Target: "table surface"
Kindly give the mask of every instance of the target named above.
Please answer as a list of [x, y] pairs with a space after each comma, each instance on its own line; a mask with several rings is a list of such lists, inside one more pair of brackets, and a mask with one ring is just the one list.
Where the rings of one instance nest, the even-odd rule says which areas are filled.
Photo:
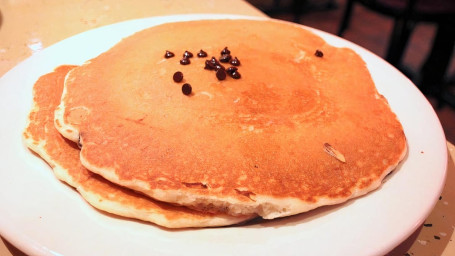
[[[0, 0], [0, 76], [34, 53], [73, 35], [98, 27], [126, 20], [156, 16], [197, 13], [222, 13], [261, 16], [266, 16], [247, 2], [240, 0], [221, 1], [217, 0], [156, 0], [152, 1], [134, 0], [125, 1], [109, 0], [88, 1], [66, 0], [39, 0]], [[447, 181], [439, 200], [425, 223], [432, 223], [431, 227], [422, 226], [405, 241], [387, 255], [403, 255], [408, 252], [412, 255], [455, 255], [455, 244], [451, 241], [455, 237], [454, 233], [455, 223], [455, 147], [448, 142], [448, 151], [449, 157]], [[19, 256], [26, 255], [2, 238], [0, 244], [0, 256]]]

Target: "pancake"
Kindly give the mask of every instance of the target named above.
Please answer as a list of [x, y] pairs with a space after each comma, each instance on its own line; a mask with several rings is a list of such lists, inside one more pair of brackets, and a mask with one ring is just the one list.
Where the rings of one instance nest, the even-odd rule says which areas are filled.
[[[378, 93], [364, 61], [351, 49], [333, 47], [304, 27], [278, 21], [228, 20], [206, 21], [205, 20], [164, 24], [141, 31], [123, 40], [109, 50], [70, 72], [65, 82], [65, 89], [55, 115], [55, 125], [62, 135], [81, 144], [81, 162], [87, 168], [113, 182], [140, 192], [159, 200], [178, 204], [205, 211], [223, 211], [231, 215], [256, 214], [269, 219], [301, 213], [320, 206], [340, 203], [378, 188], [384, 177], [396, 167], [406, 153], [406, 140], [401, 124], [383, 96]], [[210, 64], [211, 57], [220, 58], [225, 47], [239, 62], [236, 78], [232, 71], [223, 79], [222, 70], [218, 75]], [[172, 80], [176, 71], [183, 72], [183, 79], [180, 83]], [[182, 60], [184, 51], [190, 51], [195, 56]], [[193, 91], [182, 92], [185, 83], [190, 84]], [[196, 56], [201, 48], [208, 56], [201, 58]], [[172, 52], [175, 57], [165, 58], [166, 51]]]
[[28, 147], [37, 153], [52, 167], [57, 178], [76, 188], [83, 198], [96, 208], [113, 214], [151, 222], [169, 228], [201, 227], [230, 225], [244, 221], [253, 216], [247, 216], [234, 217], [224, 214], [213, 214], [196, 211], [186, 208], [156, 201], [125, 188], [120, 187], [89, 171], [80, 164], [79, 157], [79, 149], [75, 143], [64, 138], [55, 129], [53, 120], [55, 107], [59, 104], [65, 76], [74, 66], [67, 65], [56, 68], [54, 72], [42, 76], [34, 86], [34, 102], [27, 127], [24, 133], [24, 138]]

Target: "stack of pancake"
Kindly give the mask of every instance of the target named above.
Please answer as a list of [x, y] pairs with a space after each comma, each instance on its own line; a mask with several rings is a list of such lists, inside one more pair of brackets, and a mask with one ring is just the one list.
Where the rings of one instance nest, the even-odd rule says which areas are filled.
[[202, 20], [164, 24], [144, 30], [124, 39], [112, 48], [80, 66], [62, 66], [41, 77], [34, 86], [34, 102], [24, 136], [27, 145], [49, 163], [57, 177], [75, 188], [93, 207], [118, 215], [147, 221], [170, 228], [221, 226], [240, 223], [255, 217], [270, 219], [298, 214], [320, 206], [340, 203], [378, 188], [384, 177], [394, 169], [406, 154], [406, 141], [402, 127], [383, 96], [378, 93], [363, 60], [350, 49], [333, 47], [305, 28], [277, 21], [231, 20], [206, 21]]

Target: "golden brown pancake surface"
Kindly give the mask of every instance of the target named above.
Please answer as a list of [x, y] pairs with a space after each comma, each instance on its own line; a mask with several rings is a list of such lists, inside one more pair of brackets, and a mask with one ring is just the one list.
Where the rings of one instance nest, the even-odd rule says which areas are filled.
[[[401, 125], [383, 97], [377, 91], [363, 60], [350, 49], [333, 47], [311, 32], [298, 26], [275, 21], [217, 20], [166, 24], [147, 29], [123, 40], [113, 48], [71, 72], [67, 78], [61, 104], [56, 113], [56, 126], [63, 135], [82, 144], [81, 160], [86, 167], [112, 181], [139, 191], [157, 199], [186, 205], [200, 209], [221, 209], [233, 214], [257, 213], [266, 218], [280, 217], [306, 211], [321, 205], [338, 203], [363, 194], [379, 186], [383, 177], [393, 169], [405, 155], [406, 143]], [[240, 60], [240, 79], [227, 78], [220, 82], [213, 71], [204, 69], [204, 62], [213, 56], [219, 58], [223, 48], [227, 46], [233, 56]], [[185, 49], [195, 54], [189, 65], [180, 65], [180, 60]], [[190, 83], [194, 91], [188, 97], [181, 92], [182, 83]], [[327, 153], [327, 144], [344, 157], [344, 161]], [[177, 84], [172, 78], [175, 71], [181, 71], [185, 78]], [[195, 57], [200, 48], [209, 53], [207, 58]], [[167, 59], [163, 57], [167, 49], [177, 56]], [[322, 57], [315, 56], [317, 49], [323, 53]]]
[[61, 180], [76, 188], [87, 201], [98, 209], [122, 216], [129, 217], [152, 222], [165, 227], [174, 228], [216, 226], [233, 224], [247, 220], [250, 216], [233, 217], [223, 214], [215, 214], [205, 213], [156, 201], [125, 188], [118, 186], [91, 172], [81, 165], [79, 158], [80, 151], [75, 143], [64, 138], [57, 131], [54, 126], [54, 110], [60, 101], [65, 75], [76, 66], [65, 65], [57, 68], [52, 72], [41, 77], [34, 86], [34, 105], [29, 117], [29, 123], [24, 133], [24, 138], [28, 146], [43, 157], [53, 168], [57, 177]]

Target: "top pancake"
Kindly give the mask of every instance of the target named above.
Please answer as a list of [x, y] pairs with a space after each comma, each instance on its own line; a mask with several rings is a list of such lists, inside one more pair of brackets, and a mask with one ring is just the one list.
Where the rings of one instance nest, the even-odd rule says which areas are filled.
[[[71, 71], [66, 80], [61, 103], [56, 112], [55, 126], [66, 137], [82, 144], [81, 161], [89, 169], [114, 182], [142, 192], [157, 199], [206, 210], [224, 210], [232, 215], [256, 213], [265, 218], [272, 218], [300, 213], [321, 205], [339, 203], [377, 188], [384, 176], [398, 164], [406, 152], [406, 142], [402, 127], [385, 100], [377, 91], [363, 60], [350, 49], [332, 47], [319, 37], [304, 28], [277, 21], [218, 20], [172, 23], [149, 28], [123, 40], [111, 49], [80, 67]], [[214, 71], [204, 70], [204, 61], [212, 56], [218, 57], [225, 46], [242, 62], [239, 68], [242, 78], [217, 81]], [[185, 49], [194, 53], [190, 65], [181, 65], [179, 61]], [[191, 83], [194, 92], [187, 97], [180, 91], [183, 82]], [[183, 71], [184, 79], [182, 83], [176, 83], [171, 79], [175, 71]], [[209, 53], [207, 58], [196, 58], [199, 48]], [[327, 143], [339, 154], [335, 157], [327, 153]], [[174, 58], [164, 59], [166, 49], [177, 54]], [[314, 56], [315, 50], [321, 50], [323, 57]]]

